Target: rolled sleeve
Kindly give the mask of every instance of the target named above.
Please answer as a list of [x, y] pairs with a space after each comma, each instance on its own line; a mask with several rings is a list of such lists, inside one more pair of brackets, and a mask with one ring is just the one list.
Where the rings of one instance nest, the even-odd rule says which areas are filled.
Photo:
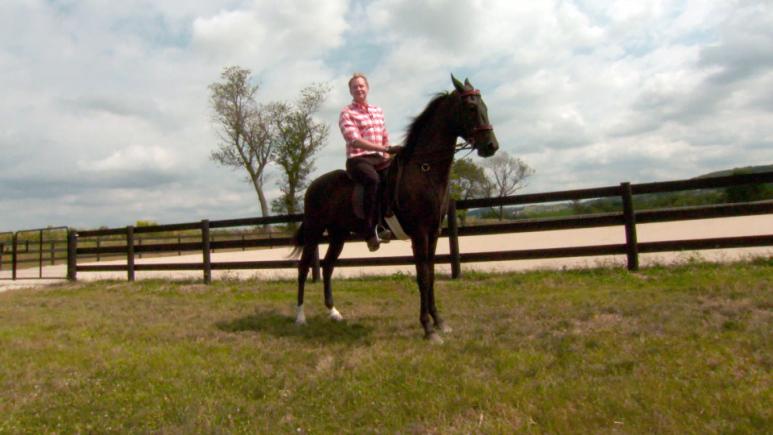
[[351, 115], [348, 111], [345, 110], [340, 113], [339, 120], [339, 127], [346, 144], [351, 144], [355, 140], [361, 138], [360, 132], [358, 127]]

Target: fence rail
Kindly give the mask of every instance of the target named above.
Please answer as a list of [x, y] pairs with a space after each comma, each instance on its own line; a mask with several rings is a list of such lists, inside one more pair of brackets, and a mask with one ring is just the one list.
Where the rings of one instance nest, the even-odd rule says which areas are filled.
[[[773, 246], [773, 235], [765, 234], [751, 236], [661, 241], [642, 243], [637, 241], [637, 224], [752, 215], [773, 214], [773, 200], [661, 209], [635, 210], [633, 198], [638, 195], [700, 189], [713, 189], [741, 185], [773, 183], [773, 172], [762, 173], [640, 184], [621, 183], [617, 186], [517, 195], [506, 197], [450, 201], [447, 224], [440, 235], [449, 239], [450, 253], [436, 256], [436, 263], [450, 263], [453, 277], [461, 275], [461, 263], [609, 255], [627, 255], [627, 269], [637, 270], [639, 254], [685, 250], [719, 249]], [[263, 248], [290, 245], [291, 239], [287, 237], [249, 238], [215, 240], [213, 229], [295, 223], [302, 220], [302, 214], [182, 223], [177, 224], [82, 231], [70, 230], [67, 239], [68, 279], [76, 279], [78, 272], [126, 271], [128, 280], [133, 280], [137, 271], [202, 271], [204, 282], [210, 282], [212, 270], [273, 269], [297, 267], [297, 260], [213, 262], [209, 254], [217, 250]], [[615, 244], [488, 252], [459, 252], [458, 237], [496, 234], [605, 227], [625, 226], [625, 243]], [[467, 209], [583, 200], [610, 197], [620, 198], [620, 211], [566, 217], [522, 220], [506, 223], [458, 227], [455, 211]], [[412, 256], [340, 258], [335, 266], [346, 267], [405, 265], [413, 264]], [[202, 253], [202, 261], [193, 263], [136, 264], [134, 258], [146, 254], [180, 253], [184, 251]], [[138, 235], [155, 234], [175, 231], [196, 231], [196, 236], [177, 236], [176, 243], [168, 241], [170, 237], [161, 237], [154, 239], [168, 242], [155, 243], [149, 238], [140, 239]], [[127, 259], [125, 264], [79, 264], [78, 260], [108, 256]], [[13, 261], [15, 270], [18, 254], [17, 233], [13, 233], [14, 248]], [[93, 246], [85, 246], [87, 238], [98, 240]], [[109, 243], [99, 244], [99, 238], [109, 238]], [[319, 276], [318, 261], [314, 269], [314, 277]]]
[[[57, 247], [67, 240], [62, 237], [67, 234], [68, 227], [49, 227], [40, 229], [24, 230], [11, 233], [0, 233], [0, 272], [10, 270], [10, 277], [0, 276], [0, 279], [8, 280], [25, 279], [62, 278], [58, 277], [44, 276], [44, 265], [49, 264], [53, 265], [68, 258], [59, 254], [67, 252], [66, 248]], [[30, 276], [20, 277], [18, 273], [20, 269], [29, 270], [28, 264], [37, 264], [38, 276]]]

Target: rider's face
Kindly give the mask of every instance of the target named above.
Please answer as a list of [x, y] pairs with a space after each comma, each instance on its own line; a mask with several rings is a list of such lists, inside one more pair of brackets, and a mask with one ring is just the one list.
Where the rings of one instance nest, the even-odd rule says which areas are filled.
[[367, 100], [367, 97], [369, 89], [365, 79], [361, 77], [356, 77], [351, 83], [349, 87], [350, 88], [350, 92], [355, 102], [362, 103], [364, 104]]

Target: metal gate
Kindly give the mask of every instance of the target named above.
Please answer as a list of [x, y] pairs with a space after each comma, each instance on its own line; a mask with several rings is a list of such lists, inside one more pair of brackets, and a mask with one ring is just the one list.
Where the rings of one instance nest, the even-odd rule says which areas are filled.
[[0, 280], [39, 279], [65, 279], [67, 275], [67, 237], [68, 227], [49, 227], [47, 228], [0, 233]]

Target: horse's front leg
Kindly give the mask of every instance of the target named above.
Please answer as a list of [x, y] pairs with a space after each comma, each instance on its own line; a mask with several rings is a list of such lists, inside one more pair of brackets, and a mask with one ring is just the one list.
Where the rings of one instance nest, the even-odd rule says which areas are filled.
[[438, 237], [437, 236], [437, 231], [430, 233], [428, 244], [428, 294], [429, 312], [434, 322], [434, 325], [436, 329], [444, 333], [451, 333], [451, 328], [446, 325], [446, 324], [440, 316], [437, 309], [435, 301], [434, 282], [435, 284], [435, 255]]
[[429, 241], [426, 236], [422, 237], [420, 236], [412, 239], [412, 245], [417, 276], [417, 282], [420, 293], [420, 321], [425, 333], [425, 338], [434, 342], [443, 342], [435, 331], [430, 321], [430, 293], [431, 271], [429, 253]]

